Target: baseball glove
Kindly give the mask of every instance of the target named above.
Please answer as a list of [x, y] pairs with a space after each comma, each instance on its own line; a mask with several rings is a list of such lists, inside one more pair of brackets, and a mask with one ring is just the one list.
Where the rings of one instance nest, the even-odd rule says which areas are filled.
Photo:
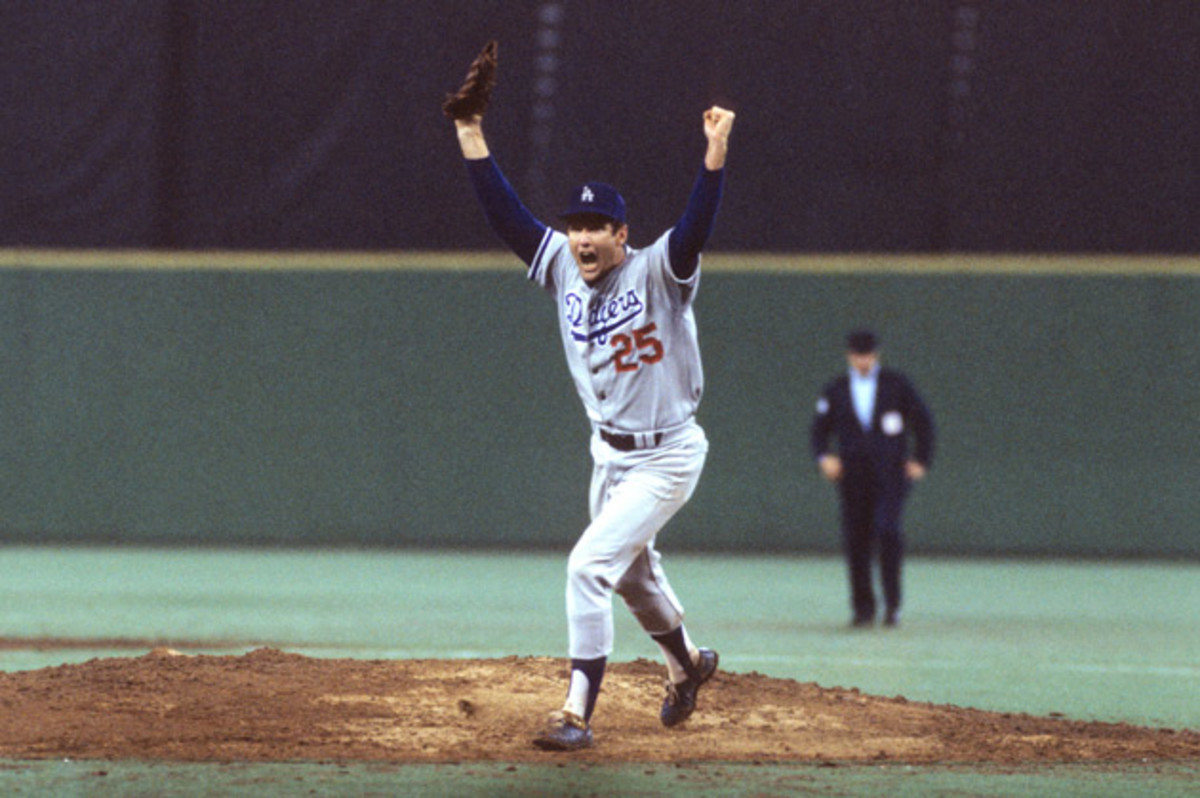
[[471, 64], [464, 82], [457, 92], [447, 95], [442, 106], [444, 114], [451, 119], [468, 119], [477, 115], [482, 116], [487, 109], [496, 80], [498, 41], [490, 40]]

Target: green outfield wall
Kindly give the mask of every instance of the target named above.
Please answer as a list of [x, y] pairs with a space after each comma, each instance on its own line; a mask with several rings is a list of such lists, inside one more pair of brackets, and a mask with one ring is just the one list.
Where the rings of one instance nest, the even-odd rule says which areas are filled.
[[[74, 253], [7, 251], [0, 260], [0, 538], [10, 542], [411, 545], [568, 548], [586, 522], [589, 433], [562, 359], [550, 300], [528, 284], [510, 256], [486, 253], [465, 256]], [[885, 361], [909, 372], [935, 411], [941, 440], [935, 469], [913, 495], [906, 522], [913, 552], [1200, 557], [1200, 263], [1193, 259], [906, 258], [742, 256], [708, 257], [697, 306], [708, 383], [700, 418], [712, 441], [709, 461], [696, 496], [659, 539], [667, 550], [834, 550], [838, 544], [835, 496], [818, 478], [807, 454], [807, 426], [817, 389], [842, 368], [841, 339], [848, 326], [871, 323], [882, 334]]]

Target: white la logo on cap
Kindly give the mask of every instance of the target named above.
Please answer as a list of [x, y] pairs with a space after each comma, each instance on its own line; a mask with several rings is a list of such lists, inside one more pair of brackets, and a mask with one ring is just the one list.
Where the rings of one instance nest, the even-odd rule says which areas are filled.
[[586, 202], [590, 202], [594, 201], [594, 194], [590, 188], [585, 185], [582, 190], [581, 197], [581, 201]]

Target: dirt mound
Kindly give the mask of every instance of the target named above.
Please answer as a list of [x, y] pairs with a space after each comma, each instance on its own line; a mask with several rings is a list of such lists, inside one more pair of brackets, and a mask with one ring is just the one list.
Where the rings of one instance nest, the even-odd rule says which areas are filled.
[[880, 697], [757, 674], [721, 672], [701, 690], [698, 713], [683, 726], [667, 730], [658, 722], [664, 667], [644, 660], [610, 665], [594, 721], [596, 747], [576, 754], [547, 753], [529, 743], [548, 711], [561, 705], [567, 677], [565, 661], [527, 656], [480, 660], [368, 660], [312, 658], [263, 647], [241, 656], [185, 655], [163, 646], [139, 657], [98, 659], [81, 664], [0, 674], [0, 757], [204, 761], [352, 760], [406, 762], [512, 761], [672, 762], [697, 761], [759, 762], [890, 761], [913, 763], [985, 762], [1006, 764], [1063, 762], [1200, 759], [1200, 733], [984, 711]]

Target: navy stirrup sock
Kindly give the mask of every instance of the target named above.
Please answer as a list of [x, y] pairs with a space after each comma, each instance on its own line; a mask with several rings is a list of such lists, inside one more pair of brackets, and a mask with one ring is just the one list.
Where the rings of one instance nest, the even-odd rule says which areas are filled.
[[588, 722], [593, 713], [606, 667], [606, 656], [593, 659], [571, 659], [571, 669], [581, 671], [588, 680], [588, 693], [584, 721]]
[[652, 639], [666, 648], [684, 669], [691, 680], [699, 681], [699, 672], [693, 662], [685, 642], [682, 625], [672, 631], [659, 635], [651, 635]]

